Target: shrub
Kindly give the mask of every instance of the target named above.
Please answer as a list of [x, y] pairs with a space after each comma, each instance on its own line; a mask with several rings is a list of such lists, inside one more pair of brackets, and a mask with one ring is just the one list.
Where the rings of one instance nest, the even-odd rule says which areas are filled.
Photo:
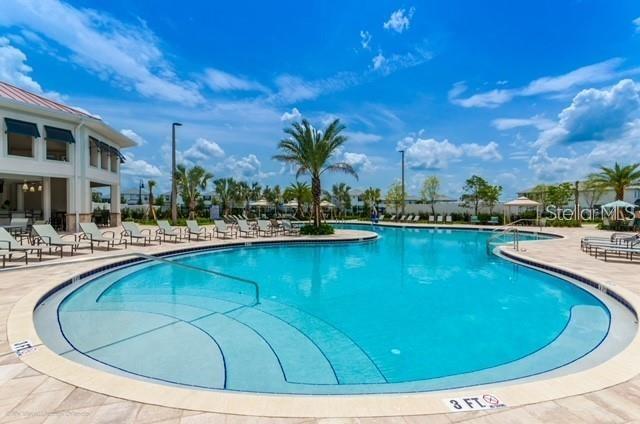
[[561, 220], [555, 219], [557, 220], [550, 220], [546, 221], [546, 225], [550, 227], [581, 227], [581, 222], [577, 220]]
[[334, 229], [331, 225], [327, 224], [320, 224], [320, 226], [316, 227], [312, 225], [308, 224], [300, 228], [300, 233], [303, 235], [327, 235], [334, 234]]

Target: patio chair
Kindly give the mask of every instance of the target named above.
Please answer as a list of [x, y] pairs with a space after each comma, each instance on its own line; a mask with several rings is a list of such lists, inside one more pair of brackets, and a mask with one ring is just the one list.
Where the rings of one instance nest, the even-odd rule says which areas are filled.
[[392, 221], [394, 221], [396, 218], [396, 214], [395, 214], [391, 216], [389, 220]]
[[471, 215], [470, 223], [473, 224], [480, 224], [480, 219], [479, 221], [478, 216], [474, 215], [472, 217]]
[[195, 236], [197, 241], [202, 237], [206, 240], [206, 238], [213, 239], [213, 231], [209, 231], [204, 227], [200, 227], [196, 220], [186, 220], [186, 227], [187, 227], [185, 231], [187, 235], [188, 240], [191, 241], [191, 236]]
[[[104, 231], [100, 231], [95, 223], [80, 223], [79, 225], [82, 232], [79, 239], [84, 239], [90, 242], [92, 254], [94, 250], [94, 243], [100, 246], [101, 243], [106, 243], [107, 249], [108, 251], [111, 247], [115, 247], [116, 240], [120, 246], [123, 242], [126, 250], [127, 246], [127, 240], [123, 238], [117, 239], [115, 237], [115, 232], [110, 230]], [[110, 232], [111, 237], [106, 237], [104, 236]]]
[[64, 247], [69, 247], [71, 256], [79, 248], [79, 244], [76, 240], [72, 241], [63, 239], [66, 235], [60, 236], [50, 224], [44, 224], [42, 225], [33, 225], [32, 228], [35, 234], [35, 238], [38, 243], [42, 243], [49, 247], [49, 252], [51, 255], [52, 248], [60, 248], [61, 259], [63, 256]]
[[488, 224], [495, 225], [499, 225], [499, 220], [498, 216], [491, 216], [489, 222], [488, 220]]
[[420, 218], [419, 214], [416, 214], [413, 219], [413, 222], [417, 222], [421, 219]]
[[595, 248], [595, 257], [597, 260], [599, 251], [605, 262], [606, 262], [611, 253], [615, 254], [619, 257], [623, 256], [628, 259], [633, 261], [633, 255], [640, 255], [640, 248], [634, 247], [610, 246], [606, 247], [600, 246]]
[[281, 233], [282, 233], [283, 235], [284, 231], [279, 220], [275, 219], [271, 219], [270, 222], [271, 228], [273, 232], [274, 235], [277, 235]]
[[274, 234], [272, 227], [268, 220], [264, 220], [260, 219], [257, 221], [258, 225], [258, 235], [260, 236], [261, 232], [265, 236], [273, 236]]
[[28, 236], [29, 232], [28, 231], [28, 227], [29, 219], [27, 218], [20, 218], [12, 217], [9, 225], [12, 227], [18, 227], [18, 230], [14, 233], [17, 235], [21, 238], [24, 236]]
[[172, 227], [167, 220], [157, 220], [158, 229], [156, 229], [156, 233], [158, 238], [166, 242], [167, 238], [169, 238], [170, 242], [173, 238], [173, 242], [176, 243], [182, 238], [182, 229], [178, 228]]
[[447, 215], [446, 218], [446, 223], [449, 224], [453, 223], [452, 217], [451, 215]]
[[428, 220], [429, 223], [435, 223], [435, 216], [433, 215], [429, 215]]
[[300, 228], [296, 227], [293, 226], [290, 220], [282, 220], [282, 226], [284, 234], [285, 235], [300, 235]]
[[214, 220], [215, 228], [215, 233], [218, 238], [221, 234], [223, 239], [224, 238], [230, 238], [237, 237], [237, 233], [234, 233], [232, 227], [228, 226], [226, 222], [223, 220]]
[[403, 215], [399, 217], [398, 216], [397, 221], [404, 221], [406, 217], [406, 215]]
[[[11, 255], [11, 252], [4, 250], [0, 250], [0, 255], [2, 258], [2, 268], [5, 268], [6, 266], [6, 258], [9, 257], [10, 259]], [[25, 256], [26, 258], [26, 253]]]
[[247, 220], [242, 219], [238, 221], [238, 232], [241, 237], [253, 238], [258, 236], [257, 230], [254, 227], [250, 226]]
[[130, 244], [133, 244], [135, 239], [139, 242], [141, 239], [144, 245], [150, 244], [152, 240], [152, 236], [151, 229], [140, 229], [137, 223], [133, 222], [127, 222], [123, 221], [122, 224], [123, 230], [121, 233], [121, 237], [128, 237], [130, 241]]
[[42, 246], [32, 246], [30, 245], [26, 246], [21, 244], [8, 232], [4, 229], [0, 227], [0, 249], [4, 251], [8, 251], [10, 256], [13, 251], [24, 253], [25, 257], [25, 264], [28, 264], [28, 255], [30, 252], [37, 251], [39, 260], [42, 260]]
[[443, 217], [442, 215], [438, 215], [437, 218], [437, 222], [438, 224], [442, 224], [443, 222]]

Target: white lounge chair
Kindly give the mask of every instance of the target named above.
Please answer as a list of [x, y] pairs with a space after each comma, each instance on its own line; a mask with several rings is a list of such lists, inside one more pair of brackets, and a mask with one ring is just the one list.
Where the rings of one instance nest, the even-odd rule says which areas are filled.
[[437, 223], [442, 224], [443, 222], [443, 217], [442, 215], [438, 215], [437, 218]]
[[261, 233], [265, 236], [273, 236], [274, 234], [273, 228], [268, 220], [264, 220], [260, 219], [257, 221], [258, 225], [258, 235], [262, 234]]
[[[127, 240], [123, 238], [117, 239], [115, 237], [115, 232], [110, 230], [100, 231], [95, 223], [80, 223], [79, 225], [82, 232], [79, 238], [89, 241], [91, 247], [91, 251], [93, 254], [94, 247], [94, 243], [99, 246], [102, 243], [106, 243], [107, 249], [108, 251], [110, 247], [115, 247], [116, 243], [120, 245], [120, 244], [124, 243], [126, 250], [127, 246]], [[105, 237], [105, 234], [111, 234], [111, 237]]]
[[300, 228], [296, 227], [295, 228], [289, 220], [282, 220], [281, 224], [282, 224], [284, 234], [287, 235], [300, 235]]
[[234, 232], [232, 227], [230, 227], [222, 220], [214, 220], [216, 237], [222, 235], [222, 238], [230, 238], [237, 237], [237, 233]]
[[129, 238], [131, 245], [135, 239], [139, 242], [141, 239], [144, 245], [151, 243], [153, 237], [150, 228], [142, 229], [134, 222], [127, 222], [123, 221], [122, 224], [123, 230], [120, 236]]
[[451, 224], [453, 222], [452, 217], [451, 215], [447, 215], [446, 218], [446, 222], [447, 224]]
[[9, 252], [9, 256], [14, 252], [24, 253], [25, 257], [25, 263], [28, 264], [28, 255], [30, 252], [37, 251], [39, 259], [40, 261], [42, 258], [42, 247], [40, 246], [22, 245], [8, 232], [3, 228], [0, 228], [0, 248], [1, 250]]
[[166, 242], [168, 237], [171, 242], [172, 238], [176, 244], [182, 237], [182, 229], [172, 227], [167, 220], [158, 220], [157, 222], [158, 228], [156, 232], [158, 238]]
[[416, 214], [413, 219], [413, 222], [418, 222], [420, 218], [419, 214]]
[[242, 219], [238, 220], [238, 231], [240, 236], [243, 237], [253, 238], [258, 236], [257, 230], [249, 225], [249, 224], [246, 220]]
[[51, 247], [59, 248], [61, 257], [63, 257], [63, 253], [64, 247], [69, 247], [71, 255], [78, 249], [79, 245], [74, 235], [74, 241], [66, 240], [62, 238], [66, 236], [60, 236], [50, 224], [42, 224], [40, 225], [33, 225], [32, 229], [35, 233], [35, 237], [38, 243], [42, 243], [49, 247], [49, 251], [51, 254]]
[[435, 216], [433, 215], [429, 215], [428, 219], [429, 223], [435, 223]]
[[186, 220], [186, 227], [187, 225], [186, 231], [188, 240], [191, 241], [191, 236], [195, 236], [196, 240], [199, 240], [202, 236], [206, 241], [206, 238], [213, 239], [213, 231], [207, 231], [206, 227], [201, 227], [196, 220]]

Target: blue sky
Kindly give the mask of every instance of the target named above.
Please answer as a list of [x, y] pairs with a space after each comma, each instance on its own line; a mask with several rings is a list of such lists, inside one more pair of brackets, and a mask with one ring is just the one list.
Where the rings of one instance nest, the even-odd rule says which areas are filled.
[[439, 175], [445, 195], [458, 196], [465, 179], [475, 173], [504, 186], [504, 198], [536, 183], [580, 179], [602, 164], [640, 162], [640, 79], [640, 4], [630, 1], [541, 1], [531, 2], [423, 1], [407, 2], [375, 1], [186, 2], [178, 7], [172, 1], [109, 1], [5, 0], [0, 18], [0, 79], [90, 111], [139, 142], [139, 146], [130, 150], [123, 174], [124, 188], [135, 186], [138, 179], [156, 179], [164, 190], [168, 187], [170, 123], [179, 120], [179, 158], [188, 164], [202, 164], [218, 177], [229, 176], [270, 185], [290, 183], [294, 178], [289, 169], [271, 159], [284, 127], [303, 116], [320, 127], [336, 116], [346, 123], [349, 140], [336, 159], [351, 163], [360, 172], [359, 182], [341, 174], [326, 178], [325, 185], [344, 180], [354, 187], [376, 186], [385, 189], [400, 175], [399, 148], [407, 151], [407, 186], [416, 194], [425, 175]]

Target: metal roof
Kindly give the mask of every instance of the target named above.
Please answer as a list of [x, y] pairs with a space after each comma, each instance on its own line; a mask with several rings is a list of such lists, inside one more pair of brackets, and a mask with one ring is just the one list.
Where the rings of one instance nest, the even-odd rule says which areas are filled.
[[86, 116], [95, 119], [99, 119], [94, 116], [65, 105], [46, 98], [22, 89], [2, 81], [0, 81], [0, 97], [11, 100], [42, 107], [61, 112], [71, 113], [72, 114], [82, 116]]

